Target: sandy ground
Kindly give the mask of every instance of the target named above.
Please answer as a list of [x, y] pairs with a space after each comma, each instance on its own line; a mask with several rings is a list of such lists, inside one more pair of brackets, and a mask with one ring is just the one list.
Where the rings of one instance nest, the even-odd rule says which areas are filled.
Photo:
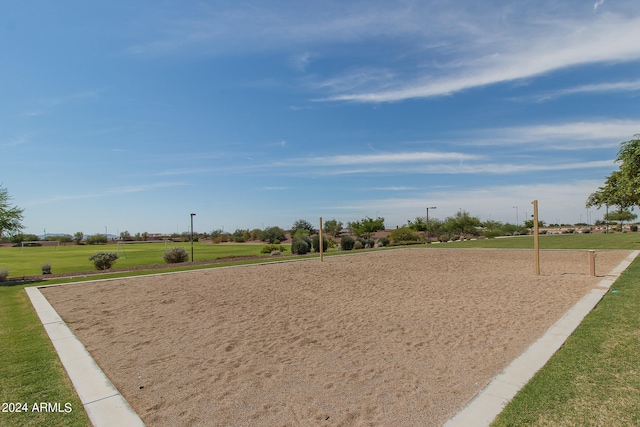
[[629, 251], [600, 251], [597, 256], [598, 277], [590, 277], [587, 251], [541, 251], [541, 277], [534, 274], [533, 251], [496, 250], [403, 249], [303, 261], [231, 268], [47, 288], [41, 290], [148, 426], [358, 426], [371, 425], [418, 426], [441, 425], [465, 405], [483, 387], [540, 336], [626, 256]]

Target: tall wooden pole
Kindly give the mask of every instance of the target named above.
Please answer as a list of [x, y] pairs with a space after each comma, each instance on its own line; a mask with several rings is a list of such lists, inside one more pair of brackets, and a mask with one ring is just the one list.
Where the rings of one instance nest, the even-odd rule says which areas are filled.
[[532, 201], [534, 212], [533, 216], [534, 228], [534, 243], [535, 263], [535, 267], [536, 275], [540, 275], [540, 271], [539, 248], [539, 230], [538, 223], [539, 225], [538, 218], [538, 200]]
[[323, 221], [321, 216], [319, 219], [319, 241], [320, 257], [320, 261], [323, 262], [323, 249], [324, 251], [323, 244]]

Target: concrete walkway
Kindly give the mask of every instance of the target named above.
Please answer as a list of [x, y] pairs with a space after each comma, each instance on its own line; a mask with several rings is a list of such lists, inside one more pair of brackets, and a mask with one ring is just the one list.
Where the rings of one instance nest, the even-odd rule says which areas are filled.
[[498, 375], [459, 412], [443, 426], [447, 427], [463, 427], [488, 426], [516, 394], [547, 362], [579, 325], [587, 314], [596, 306], [622, 272], [626, 269], [640, 253], [640, 251], [633, 251], [630, 255], [611, 271], [607, 277], [601, 280], [597, 287], [580, 300], [537, 341], [507, 367], [503, 372]]
[[54, 346], [63, 365], [69, 376], [90, 420], [95, 427], [132, 427], [145, 426], [141, 419], [98, 366], [83, 345], [62, 320], [37, 287], [29, 287], [25, 289], [46, 331]]

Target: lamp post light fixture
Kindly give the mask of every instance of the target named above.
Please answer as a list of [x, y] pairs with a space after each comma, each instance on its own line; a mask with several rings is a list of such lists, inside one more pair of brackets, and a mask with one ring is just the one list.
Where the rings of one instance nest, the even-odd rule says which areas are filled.
[[193, 263], [194, 259], [194, 248], [193, 229], [193, 218], [196, 214], [195, 213], [191, 213], [190, 215], [191, 225], [190, 237], [191, 245], [191, 260]]
[[518, 206], [513, 206], [513, 207], [516, 211], [516, 226], [520, 225], [519, 224], [519, 223]]
[[427, 243], [430, 243], [429, 224], [429, 209], [437, 209], [437, 207], [427, 207], [426, 210], [426, 229], [427, 239]]

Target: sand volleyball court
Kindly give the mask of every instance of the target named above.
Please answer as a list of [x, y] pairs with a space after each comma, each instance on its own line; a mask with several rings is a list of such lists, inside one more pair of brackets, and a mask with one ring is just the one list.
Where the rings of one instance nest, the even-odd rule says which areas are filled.
[[[587, 251], [541, 251], [541, 277], [534, 274], [533, 251], [505, 250], [402, 249], [302, 261], [238, 267], [45, 288], [41, 290], [118, 389], [148, 426], [417, 426], [442, 425], [603, 278], [589, 276]], [[630, 251], [600, 251], [597, 255], [597, 275], [604, 276], [628, 255]]]

